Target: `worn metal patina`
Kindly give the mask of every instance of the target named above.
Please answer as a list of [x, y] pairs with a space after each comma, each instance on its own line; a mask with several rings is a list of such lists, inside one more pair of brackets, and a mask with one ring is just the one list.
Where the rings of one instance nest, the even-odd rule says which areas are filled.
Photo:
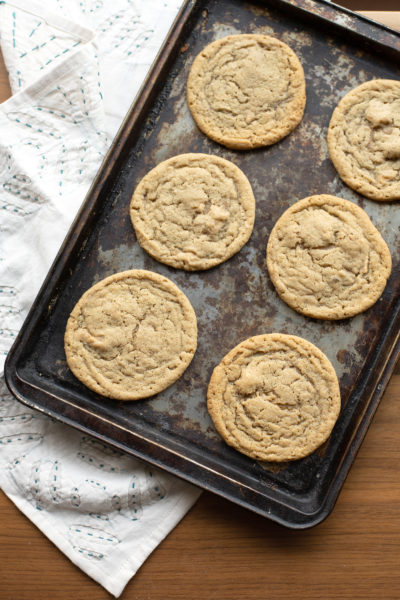
[[[400, 212], [397, 203], [377, 203], [363, 198], [342, 183], [330, 161], [325, 137], [333, 109], [346, 92], [370, 78], [399, 78], [400, 37], [329, 4], [307, 0], [247, 3], [236, 0], [189, 2], [187, 13], [195, 6], [182, 32], [175, 30], [173, 42], [179, 42], [178, 56], [147, 84], [148, 99], [139, 119], [131, 117], [114, 155], [119, 157], [98, 182], [96, 200], [89, 203], [78, 224], [79, 234], [65, 249], [58, 270], [50, 278], [51, 291], [34, 330], [33, 342], [24, 342], [23, 357], [19, 359], [19, 373], [48, 395], [19, 392], [31, 404], [127, 450], [292, 527], [304, 527], [322, 520], [332, 505], [347, 471], [338, 472], [343, 461], [350, 464], [358, 445], [351, 442], [365, 433], [369, 421], [362, 421], [377, 386], [388, 380], [380, 378], [396, 339], [393, 330], [386, 336], [387, 323], [398, 312]], [[249, 336], [277, 331], [302, 336], [318, 346], [331, 360], [340, 380], [343, 410], [330, 440], [313, 455], [285, 466], [259, 464], [227, 447], [215, 431], [206, 409], [206, 389], [213, 368], [230, 349]], [[132, 268], [145, 268], [169, 277], [187, 294], [196, 312], [199, 332], [198, 348], [192, 363], [178, 382], [152, 399], [128, 403], [110, 402], [86, 390], [67, 369], [63, 348], [64, 329], [70, 311], [83, 292], [97, 281], [113, 273]], [[364, 208], [388, 244], [393, 257], [393, 272], [382, 298], [367, 312], [347, 320], [333, 322], [310, 319], [294, 312], [280, 300], [269, 278], [265, 263], [265, 250], [269, 233], [281, 212], [301, 198], [325, 192], [351, 200]], [[249, 178], [256, 198], [256, 218], [253, 234], [244, 248], [226, 263], [207, 271], [189, 273], [164, 266], [147, 255], [138, 245], [129, 218], [129, 202], [135, 186], [146, 173], [162, 160], [184, 152], [214, 153], [236, 163]], [[187, 76], [194, 57], [208, 43], [227, 34], [247, 32], [273, 35], [290, 45], [304, 65], [307, 89], [307, 103], [303, 120], [293, 133], [274, 146], [246, 152], [232, 151], [209, 140], [197, 129], [187, 106], [185, 90]], [[368, 42], [375, 39], [381, 50], [380, 55]], [[366, 34], [366, 38], [355, 37], [354, 30]], [[331, 26], [334, 19], [341, 29]], [[315, 19], [318, 14], [329, 21]]]

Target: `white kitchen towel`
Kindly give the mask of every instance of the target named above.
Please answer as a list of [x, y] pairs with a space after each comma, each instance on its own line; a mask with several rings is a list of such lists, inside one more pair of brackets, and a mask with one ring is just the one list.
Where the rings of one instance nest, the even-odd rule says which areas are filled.
[[178, 522], [197, 499], [199, 490], [138, 460], [126, 456], [17, 402], [7, 391], [2, 375], [4, 359], [63, 239], [99, 167], [108, 147], [142, 82], [181, 4], [181, 0], [40, 0], [8, 0], [0, 2], [0, 41], [14, 95], [0, 106], [0, 486], [22, 511], [78, 566], [117, 597], [149, 554]]

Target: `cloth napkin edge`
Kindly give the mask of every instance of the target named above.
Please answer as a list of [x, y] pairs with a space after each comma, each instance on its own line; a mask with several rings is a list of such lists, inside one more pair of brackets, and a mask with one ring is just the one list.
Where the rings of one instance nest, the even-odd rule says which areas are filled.
[[6, 111], [15, 104], [18, 106], [21, 102], [24, 102], [33, 97], [46, 86], [63, 77], [73, 70], [77, 66], [82, 64], [81, 53], [85, 59], [85, 54], [88, 54], [87, 59], [93, 60], [93, 53], [89, 54], [91, 44], [96, 50], [96, 35], [91, 40], [73, 51], [69, 56], [53, 65], [48, 67], [41, 77], [30, 83], [26, 86], [14, 93], [0, 104], [0, 110], [6, 117]]
[[47, 23], [47, 24], [65, 32], [73, 33], [81, 37], [86, 42], [91, 41], [95, 33], [90, 29], [66, 18], [59, 14], [51, 11], [34, 0], [7, 0], [4, 2], [0, 2], [0, 4], [21, 10], [36, 17], [44, 19]]
[[177, 525], [198, 500], [203, 490], [192, 485], [191, 488], [182, 489], [182, 484], [188, 486], [187, 482], [178, 481], [179, 488], [178, 497], [176, 501], [165, 516], [162, 522], [155, 526], [147, 540], [142, 543], [139, 547], [138, 555], [133, 561], [130, 557], [123, 563], [118, 571], [118, 575], [122, 577], [122, 581], [108, 587], [107, 588], [115, 597], [119, 597], [127, 584], [144, 564], [148, 557]]
[[[149, 535], [148, 540], [143, 542], [139, 547], [136, 558], [128, 557], [122, 564], [110, 581], [104, 581], [105, 572], [92, 563], [88, 563], [84, 568], [72, 552], [72, 548], [66, 539], [47, 520], [44, 515], [37, 510], [20, 494], [12, 480], [3, 473], [0, 477], [0, 488], [3, 492], [34, 526], [38, 528], [45, 537], [73, 563], [79, 570], [87, 575], [116, 598], [120, 596], [126, 586], [153, 551], [184, 517], [188, 511], [200, 497], [202, 490], [192, 485], [190, 489], [183, 489], [182, 484], [189, 485], [184, 482], [178, 480], [179, 488], [177, 499], [163, 519], [162, 523], [156, 525]], [[172, 521], [166, 522], [173, 515]]]

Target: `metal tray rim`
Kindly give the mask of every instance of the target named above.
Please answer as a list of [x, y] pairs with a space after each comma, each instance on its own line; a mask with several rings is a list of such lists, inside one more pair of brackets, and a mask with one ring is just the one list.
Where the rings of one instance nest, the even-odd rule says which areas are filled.
[[[89, 430], [80, 423], [75, 422], [31, 401], [22, 391], [23, 387], [30, 384], [21, 379], [18, 372], [18, 361], [21, 356], [21, 350], [24, 340], [28, 339], [43, 311], [39, 310], [38, 299], [49, 297], [56, 287], [49, 289], [49, 283], [55, 279], [57, 283], [59, 276], [58, 271], [66, 250], [73, 240], [74, 234], [93, 204], [115, 163], [126, 134], [126, 129], [132, 126], [147, 100], [146, 91], [151, 80], [158, 76], [168, 58], [169, 44], [172, 33], [180, 30], [185, 15], [190, 13], [199, 3], [195, 0], [187, 0], [181, 8], [161, 49], [136, 99], [128, 113], [112, 145], [109, 150], [97, 175], [59, 251], [15, 341], [7, 357], [5, 365], [5, 377], [7, 385], [16, 398], [26, 405], [94, 436], [127, 452], [160, 466], [189, 481], [216, 493], [282, 524], [295, 529], [304, 529], [318, 524], [328, 516], [335, 503], [341, 487], [364, 437], [395, 365], [396, 360], [400, 354], [400, 340], [398, 336], [388, 357], [381, 376], [377, 381], [371, 402], [362, 421], [363, 425], [356, 432], [357, 442], [351, 456], [347, 455], [339, 469], [337, 478], [332, 482], [331, 489], [327, 495], [325, 501], [306, 523], [298, 524], [289, 523], [278, 516], [253, 506], [249, 506], [246, 502], [223, 493], [212, 485], [201, 483], [194, 477], [176, 471], [148, 456], [115, 441], [95, 431]], [[373, 27], [388, 31], [400, 40], [400, 34], [394, 30], [325, 0], [312, 0], [314, 4], [321, 4], [342, 11], [366, 22]], [[278, 4], [294, 7], [292, 0], [278, 0]], [[41, 394], [49, 394], [41, 390]], [[115, 427], [121, 427], [114, 423]]]
[[[166, 469], [172, 474], [200, 487], [230, 500], [239, 505], [289, 528], [301, 530], [310, 528], [319, 524], [329, 516], [338, 498], [340, 491], [369, 427], [390, 379], [396, 363], [400, 355], [400, 328], [390, 355], [375, 388], [372, 399], [355, 434], [352, 446], [352, 452], [345, 455], [336, 475], [332, 482], [324, 501], [316, 511], [306, 513], [291, 507], [291, 510], [304, 517], [304, 521], [300, 523], [289, 522], [278, 515], [254, 505], [227, 492], [223, 492], [213, 483], [200, 483], [198, 477], [182, 472], [177, 468], [172, 468], [161, 461], [145, 453], [120, 442], [67, 417], [61, 417], [57, 412], [31, 401], [28, 397], [23, 395], [21, 386], [24, 382], [19, 376], [17, 367], [18, 357], [18, 350], [12, 353], [10, 360], [7, 359], [7, 367], [5, 374], [7, 386], [16, 398], [25, 405], [61, 422], [65, 423], [82, 432], [88, 434], [125, 452], [148, 462], [155, 466]], [[211, 471], [209, 467], [200, 464], [187, 457], [180, 455], [180, 459], [193, 464], [202, 470]], [[272, 497], [268, 497], [269, 505], [282, 504]], [[164, 447], [168, 454], [179, 455], [170, 448]], [[121, 430], [125, 428], [113, 422], [112, 427]], [[43, 395], [55, 398], [51, 393], [40, 391]], [[126, 430], [131, 438], [138, 437], [132, 432]], [[98, 421], [106, 421], [103, 417], [97, 416]], [[143, 435], [139, 438], [143, 441]], [[151, 446], [155, 444], [150, 441]]]

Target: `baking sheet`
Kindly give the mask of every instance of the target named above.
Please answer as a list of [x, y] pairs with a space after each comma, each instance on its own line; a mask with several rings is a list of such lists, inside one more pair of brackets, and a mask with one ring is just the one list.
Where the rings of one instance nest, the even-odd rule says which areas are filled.
[[[320, 522], [330, 512], [385, 387], [399, 352], [399, 240], [400, 215], [397, 203], [377, 203], [360, 196], [342, 184], [328, 157], [326, 135], [331, 113], [343, 94], [364, 81], [378, 77], [399, 79], [400, 35], [321, 0], [268, 0], [261, 2], [194, 0], [186, 3], [136, 104], [131, 111], [45, 283], [6, 363], [6, 378], [11, 389], [21, 401], [114, 445], [292, 528], [305, 528]], [[88, 391], [67, 369], [62, 338], [69, 313], [83, 292], [96, 282], [113, 273], [132, 268], [145, 268], [169, 277], [185, 292], [197, 313], [199, 334], [198, 349], [190, 366], [178, 382], [152, 399], [129, 403], [110, 401]], [[281, 466], [255, 462], [227, 446], [217, 434], [206, 410], [206, 389], [213, 368], [230, 349], [249, 336], [276, 331], [298, 335], [317, 345], [331, 361], [339, 377], [343, 409], [329, 441], [309, 457]], [[276, 294], [265, 267], [265, 249], [272, 226], [285, 209], [302, 197], [325, 192], [351, 200], [364, 208], [390, 247], [394, 268], [382, 298], [371, 309], [351, 319], [334, 322], [313, 320], [293, 312]], [[248, 244], [227, 262], [206, 272], [189, 273], [164, 266], [147, 255], [138, 245], [129, 218], [129, 198], [140, 179], [160, 161], [184, 152], [214, 153], [236, 163], [249, 178], [256, 198], [255, 228]], [[262, 33], [273, 35], [290, 45], [302, 62], [306, 75], [307, 103], [303, 121], [292, 134], [272, 147], [243, 152], [228, 150], [205, 137], [195, 126], [186, 102], [185, 83], [193, 59], [207, 43], [231, 33]]]

